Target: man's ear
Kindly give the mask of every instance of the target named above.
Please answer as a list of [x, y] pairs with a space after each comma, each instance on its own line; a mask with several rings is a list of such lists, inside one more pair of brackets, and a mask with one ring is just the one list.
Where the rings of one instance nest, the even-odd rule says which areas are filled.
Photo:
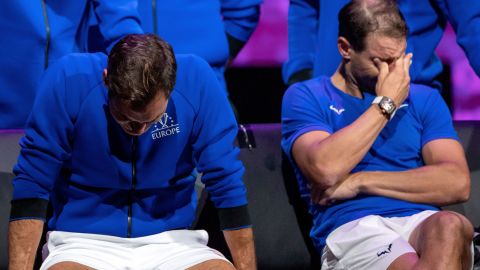
[[102, 78], [105, 85], [109, 85], [107, 83], [107, 69], [103, 69], [103, 71]]
[[348, 60], [350, 60], [352, 52], [352, 50], [353, 50], [351, 45], [347, 39], [341, 36], [341, 37], [338, 38], [337, 43], [338, 48], [339, 52], [343, 59]]

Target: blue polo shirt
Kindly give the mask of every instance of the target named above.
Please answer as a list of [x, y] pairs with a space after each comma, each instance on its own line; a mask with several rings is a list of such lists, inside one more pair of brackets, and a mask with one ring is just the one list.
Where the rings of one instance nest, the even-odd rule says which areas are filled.
[[[375, 96], [369, 93], [364, 93], [363, 99], [349, 95], [336, 88], [331, 82], [330, 77], [320, 77], [304, 82], [295, 84], [287, 90], [283, 100], [282, 113], [282, 147], [293, 165], [299, 184], [301, 195], [308, 204], [314, 219], [314, 224], [311, 235], [318, 250], [322, 250], [328, 234], [336, 228], [350, 221], [369, 215], [379, 215], [385, 217], [397, 217], [408, 216], [426, 210], [438, 210], [434, 206], [410, 202], [392, 198], [362, 194], [350, 200], [340, 201], [333, 205], [326, 207], [310, 203], [310, 191], [307, 186], [307, 181], [294, 161], [291, 151], [296, 139], [307, 132], [321, 130], [332, 134], [349, 125], [353, 122], [370, 107]], [[425, 165], [421, 153], [423, 146], [432, 140], [441, 139], [453, 139], [458, 140], [448, 108], [437, 90], [421, 85], [411, 84], [409, 96], [397, 111], [393, 119], [386, 125], [362, 160], [353, 168], [352, 173], [362, 171], [403, 171], [417, 168]]]

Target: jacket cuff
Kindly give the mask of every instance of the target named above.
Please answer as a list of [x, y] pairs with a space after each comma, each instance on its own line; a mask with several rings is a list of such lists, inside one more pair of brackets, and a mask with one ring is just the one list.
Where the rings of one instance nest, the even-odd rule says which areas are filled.
[[248, 205], [244, 205], [242, 206], [226, 208], [219, 208], [217, 209], [220, 225], [221, 230], [229, 230], [241, 228], [251, 227], [251, 222], [248, 209]]
[[45, 221], [47, 216], [48, 200], [41, 199], [35, 198], [30, 199], [24, 199], [12, 200], [11, 202], [10, 221], [16, 220], [27, 219], [40, 219]]

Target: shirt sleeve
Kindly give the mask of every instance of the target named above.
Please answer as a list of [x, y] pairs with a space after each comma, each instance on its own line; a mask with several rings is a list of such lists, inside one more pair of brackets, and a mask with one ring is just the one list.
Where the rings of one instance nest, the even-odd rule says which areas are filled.
[[238, 40], [245, 42], [249, 39], [258, 24], [260, 12], [260, 4], [263, 2], [260, 0], [221, 0], [221, 10], [224, 22], [225, 28], [226, 33]]
[[315, 44], [317, 34], [319, 10], [318, 1], [308, 0], [290, 0], [288, 19], [288, 59], [283, 68], [283, 79], [286, 84], [294, 74], [304, 70], [312, 70], [313, 68], [315, 56]]
[[291, 86], [284, 95], [282, 106], [282, 148], [291, 159], [291, 150], [297, 138], [308, 132], [318, 130], [325, 131], [329, 133], [333, 133], [333, 129], [326, 116], [326, 113], [321, 108], [328, 107], [320, 105], [321, 100], [313, 94], [305, 83], [298, 83]]
[[13, 181], [14, 192], [13, 193], [13, 200], [32, 198], [48, 200], [50, 191], [51, 191], [65, 160], [69, 159], [71, 151], [69, 134], [73, 131], [73, 123], [66, 108], [65, 103], [66, 83], [64, 71], [62, 67], [63, 63], [61, 60], [47, 70], [44, 77], [41, 82], [31, 113], [26, 124], [25, 135], [20, 141], [21, 151], [16, 165], [13, 170], [16, 176]]
[[98, 26], [103, 38], [107, 51], [110, 51], [114, 44], [115, 44], [126, 35], [131, 34], [142, 34], [143, 32], [140, 23], [139, 15], [137, 9], [138, 3], [134, 0], [117, 0], [113, 1], [109, 0], [92, 0], [93, 8]]
[[429, 142], [433, 140], [440, 139], [452, 139], [459, 140], [458, 136], [454, 128], [452, 119], [451, 114], [445, 102], [437, 90], [431, 89], [431, 93], [427, 96], [425, 101], [423, 105], [423, 109], [421, 112], [421, 120], [423, 125], [422, 138], [422, 147]]
[[456, 32], [457, 42], [464, 50], [469, 60], [470, 64], [473, 68], [478, 76], [480, 76], [480, 52], [478, 49], [478, 44], [480, 44], [480, 1], [458, 0], [437, 0], [438, 6], [439, 8], [447, 18]]
[[203, 60], [196, 58], [195, 65], [195, 72], [193, 80], [198, 87], [200, 101], [199, 102], [197, 116], [193, 126], [194, 139], [193, 144], [194, 159], [195, 159], [198, 171], [203, 174], [201, 179], [209, 193], [214, 204], [218, 208], [228, 208], [247, 205], [246, 190], [242, 178], [244, 171], [243, 163], [238, 159], [239, 149], [233, 145], [237, 132], [237, 124], [232, 110], [227, 99], [226, 94], [221, 88], [210, 66]]

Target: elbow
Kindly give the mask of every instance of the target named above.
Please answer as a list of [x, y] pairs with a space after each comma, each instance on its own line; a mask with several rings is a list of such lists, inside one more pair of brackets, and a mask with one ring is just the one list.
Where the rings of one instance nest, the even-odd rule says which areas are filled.
[[463, 203], [468, 201], [470, 197], [471, 189], [471, 182], [470, 175], [467, 171], [466, 173], [462, 173], [457, 179], [456, 177], [456, 184], [457, 188], [455, 193], [454, 194], [454, 203]]
[[324, 163], [326, 164], [312, 164], [310, 170], [309, 176], [311, 182], [320, 186], [325, 189], [327, 189], [335, 185], [338, 181], [345, 176], [341, 173], [339, 169], [334, 166], [330, 164]]
[[469, 200], [471, 192], [471, 184], [470, 175], [468, 174], [463, 178], [465, 179], [463, 184], [459, 193], [459, 201], [463, 203]]
[[310, 149], [300, 155], [296, 155], [302, 157], [295, 160], [300, 169], [303, 175], [308, 179], [310, 183], [322, 189], [326, 189], [333, 186], [340, 180], [344, 178], [346, 169], [344, 168], [343, 163], [330, 160], [324, 155], [319, 155], [315, 149]]

